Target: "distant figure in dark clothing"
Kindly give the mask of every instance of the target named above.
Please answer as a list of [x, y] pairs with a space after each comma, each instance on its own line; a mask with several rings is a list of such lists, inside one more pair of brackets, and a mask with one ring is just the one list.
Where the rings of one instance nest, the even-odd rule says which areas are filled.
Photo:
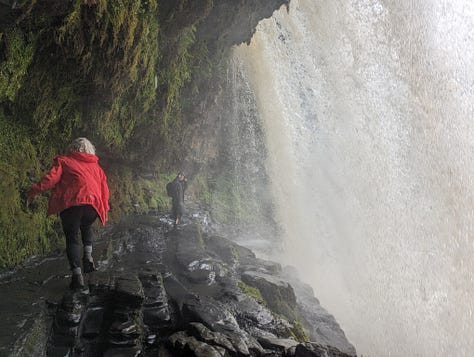
[[172, 198], [172, 216], [175, 220], [175, 227], [179, 224], [184, 213], [184, 193], [187, 187], [187, 180], [185, 176], [182, 172], [179, 172], [175, 179], [171, 183], [170, 191], [170, 195]]

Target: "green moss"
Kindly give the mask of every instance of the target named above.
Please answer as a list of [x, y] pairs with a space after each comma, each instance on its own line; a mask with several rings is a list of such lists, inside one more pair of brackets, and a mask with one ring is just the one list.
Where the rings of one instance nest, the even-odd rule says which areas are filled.
[[209, 209], [214, 220], [218, 222], [226, 224], [245, 225], [257, 225], [261, 224], [261, 220], [264, 215], [261, 211], [262, 209], [260, 193], [251, 192], [243, 181], [230, 170], [221, 169], [218, 174], [209, 175], [209, 171], [205, 171], [200, 173], [193, 178], [189, 193], [193, 199], [205, 204]]
[[226, 172], [214, 177], [207, 182], [211, 193], [210, 201], [211, 211], [215, 219], [220, 222], [230, 224], [251, 224], [256, 223], [257, 218], [256, 211], [258, 210], [255, 199], [241, 181], [231, 174]]
[[193, 199], [202, 203], [206, 205], [211, 205], [212, 195], [208, 183], [207, 175], [202, 173], [198, 173], [193, 179], [188, 191], [191, 192]]
[[290, 335], [297, 341], [301, 343], [306, 342], [310, 340], [303, 326], [300, 321], [296, 320], [294, 320], [293, 319], [292, 326], [289, 330]]
[[[183, 130], [183, 89], [189, 84], [196, 73], [201, 77], [210, 70], [206, 44], [202, 42], [196, 43], [196, 23], [209, 12], [213, 2], [208, 2], [194, 18], [187, 16], [185, 27], [166, 25], [166, 33], [162, 28], [162, 23], [170, 23], [184, 8], [176, 3], [170, 11], [160, 13], [157, 1], [101, 0], [93, 6], [85, 5], [82, 0], [76, 0], [70, 3], [68, 11], [58, 25], [50, 23], [52, 27], [39, 32], [34, 63], [23, 83], [27, 83], [18, 103], [22, 119], [39, 131], [42, 141], [50, 141], [53, 137], [58, 149], [74, 136], [86, 134], [113, 153], [127, 159], [144, 161], [143, 154], [154, 155], [165, 146], [167, 154], [159, 159], [175, 160], [180, 154], [181, 142]], [[44, 3], [36, 2], [29, 5], [22, 22], [39, 25], [36, 19], [45, 15]], [[50, 66], [54, 62], [54, 72]]]
[[[109, 180], [112, 208], [110, 218], [116, 221], [122, 214], [168, 210], [171, 205], [164, 186], [175, 174], [161, 174], [181, 160], [185, 154], [181, 147], [186, 138], [184, 107], [192, 108], [192, 100], [184, 101], [183, 91], [189, 95], [191, 86], [197, 92], [199, 80], [210, 78], [212, 65], [205, 42], [196, 40], [196, 26], [209, 12], [214, 4], [209, 0], [193, 14], [186, 13], [187, 6], [180, 2], [160, 5], [170, 7], [164, 12], [155, 0], [138, 1], [126, 0], [97, 0], [93, 6], [81, 0], [55, 4], [36, 1], [22, 1], [15, 12], [18, 16], [9, 28], [2, 29], [0, 36], [0, 147], [1, 153], [0, 166], [2, 201], [0, 205], [0, 267], [13, 266], [32, 255], [43, 254], [64, 245], [58, 221], [55, 217], [45, 218], [47, 195], [39, 197], [35, 207], [27, 211], [24, 207], [25, 193], [33, 182], [39, 180], [51, 165], [51, 159], [65, 148], [74, 137], [87, 136], [95, 144]], [[206, 202], [212, 202], [211, 189], [202, 190]], [[139, 175], [145, 169], [153, 175]]]
[[246, 284], [242, 281], [238, 281], [238, 285], [242, 292], [249, 296], [254, 298], [257, 302], [261, 303], [265, 303], [265, 301], [259, 289]]
[[26, 193], [32, 184], [32, 180], [41, 170], [38, 164], [36, 153], [26, 130], [15, 123], [10, 122], [6, 116], [0, 112], [0, 190], [2, 197], [0, 203], [0, 268], [10, 267], [20, 263], [31, 255], [43, 254], [63, 245], [62, 240], [59, 236], [59, 224], [55, 217], [46, 218], [47, 198], [43, 196], [38, 197], [33, 208], [27, 210], [25, 206]]
[[[174, 133], [182, 131], [182, 90], [191, 80], [194, 73], [204, 66], [207, 50], [205, 43], [195, 44], [196, 23], [201, 19], [202, 14], [197, 13], [194, 22], [187, 20], [187, 27], [172, 26], [173, 33], [163, 33], [161, 22], [168, 22], [185, 9], [179, 6], [162, 16], [157, 1], [138, 1], [124, 0], [99, 1], [93, 6], [85, 5], [82, 0], [74, 0], [58, 25], [51, 23], [38, 23], [38, 18], [44, 17], [48, 7], [39, 2], [33, 2], [25, 6], [22, 22], [31, 26], [52, 26], [38, 32], [39, 41], [29, 42], [23, 40], [33, 35], [16, 29], [2, 38], [11, 54], [6, 61], [1, 62], [0, 93], [13, 100], [19, 87], [24, 89], [18, 104], [22, 120], [39, 131], [42, 140], [54, 139], [59, 148], [73, 136], [84, 133], [94, 133], [96, 141], [111, 150], [121, 152], [123, 156], [135, 159], [145, 150], [153, 151], [158, 146], [168, 145], [173, 153], [179, 152], [179, 146]], [[35, 61], [27, 76], [26, 71], [34, 53]], [[202, 10], [205, 15], [212, 5], [210, 1]]]
[[[156, 1], [148, 1], [145, 9], [140, 2], [114, 0], [116, 1], [100, 2], [98, 7], [90, 8], [83, 5], [81, 1], [76, 1], [71, 11], [58, 30], [58, 41], [61, 49], [72, 58], [75, 69], [70, 68], [71, 63], [58, 61], [63, 64], [63, 73], [72, 70], [73, 81], [86, 82], [86, 92], [96, 93], [106, 101], [89, 102], [88, 108], [82, 108], [84, 125], [89, 131], [98, 131], [100, 140], [107, 145], [117, 149], [123, 149], [134, 134], [136, 127], [147, 118], [147, 114], [155, 100], [154, 80], [160, 48], [158, 42], [159, 28]], [[90, 93], [78, 93], [82, 96]]]
[[[166, 89], [166, 93], [164, 97], [164, 102], [163, 119], [161, 129], [162, 133], [167, 135], [172, 127], [171, 123], [172, 119], [177, 120], [181, 119], [181, 115], [177, 115], [180, 111], [181, 107], [180, 94], [182, 89], [186, 83], [190, 81], [192, 70], [192, 59], [191, 48], [195, 41], [195, 35], [196, 27], [193, 25], [183, 29], [175, 39], [174, 43], [169, 47], [174, 50], [170, 57], [174, 60], [169, 65], [169, 70], [160, 73], [160, 83], [162, 88]], [[182, 123], [178, 122], [174, 125], [179, 125]]]
[[[214, 175], [209, 177], [207, 172], [201, 172], [194, 177], [189, 186], [188, 193], [191, 198], [207, 206], [215, 220], [221, 223], [231, 224], [242, 223], [256, 223], [255, 211], [259, 208], [254, 205], [255, 197], [250, 197], [249, 193], [238, 180], [222, 170], [219, 175]], [[234, 253], [238, 254], [236, 249]]]
[[14, 28], [13, 30], [2, 35], [0, 39], [0, 46], [5, 48], [4, 52], [5, 58], [0, 64], [0, 102], [6, 100], [14, 101], [18, 91], [23, 84], [23, 80], [27, 72], [29, 66], [33, 58], [35, 37], [31, 35], [26, 35]]
[[239, 259], [239, 255], [238, 250], [234, 247], [236, 246], [231, 246], [230, 248], [232, 256], [235, 261], [238, 261]]
[[137, 174], [133, 168], [122, 166], [110, 169], [108, 176], [108, 183], [111, 197], [112, 207], [110, 216], [112, 220], [118, 220], [123, 214], [140, 213], [147, 213], [153, 211], [159, 211], [161, 212], [169, 210], [171, 206], [171, 200], [166, 193], [166, 185], [174, 176], [174, 174], [164, 173], [153, 175], [153, 177], [145, 178]]

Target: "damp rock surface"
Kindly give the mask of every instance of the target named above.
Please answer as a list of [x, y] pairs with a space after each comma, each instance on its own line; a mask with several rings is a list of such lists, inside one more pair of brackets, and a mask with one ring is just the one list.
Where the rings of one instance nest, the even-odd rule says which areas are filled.
[[86, 276], [86, 289], [74, 292], [65, 288], [61, 295], [44, 307], [49, 317], [44, 323], [48, 326], [42, 354], [50, 356], [216, 356], [356, 356], [355, 349], [348, 341], [332, 316], [320, 306], [318, 301], [304, 285], [286, 272], [279, 264], [259, 259], [248, 249], [240, 246], [228, 239], [204, 231], [199, 223], [189, 223], [175, 229], [162, 217], [140, 216], [118, 225], [111, 232], [97, 260], [99, 270]]

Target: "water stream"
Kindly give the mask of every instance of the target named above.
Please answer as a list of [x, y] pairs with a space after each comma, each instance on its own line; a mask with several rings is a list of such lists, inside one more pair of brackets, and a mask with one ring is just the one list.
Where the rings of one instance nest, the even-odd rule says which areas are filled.
[[254, 92], [265, 132], [268, 155], [266, 164], [276, 208], [277, 220], [283, 229], [284, 253], [275, 258], [299, 268], [304, 280], [312, 285], [323, 306], [333, 313], [360, 354], [367, 356], [471, 356], [474, 349], [474, 226], [474, 165], [472, 161], [474, 149], [474, 3], [468, 0], [451, 1], [435, 0], [429, 2], [368, 0], [292, 0], [288, 13], [284, 7], [271, 18], [260, 23], [250, 45], [242, 45], [235, 49], [233, 61], [239, 65]]

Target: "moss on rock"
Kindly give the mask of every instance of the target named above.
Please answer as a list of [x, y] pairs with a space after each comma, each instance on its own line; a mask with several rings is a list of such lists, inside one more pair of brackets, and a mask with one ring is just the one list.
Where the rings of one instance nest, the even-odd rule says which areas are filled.
[[7, 267], [17, 265], [27, 258], [33, 255], [43, 254], [57, 247], [63, 246], [58, 234], [58, 222], [54, 217], [46, 218], [47, 197], [39, 197], [32, 209], [27, 210], [25, 206], [26, 193], [31, 185], [33, 176], [40, 171], [38, 159], [35, 149], [29, 138], [29, 132], [23, 127], [11, 122], [1, 111], [0, 114], [0, 192], [2, 192], [2, 199], [0, 203], [0, 267]]
[[238, 285], [242, 292], [249, 296], [253, 298], [258, 302], [261, 303], [265, 303], [265, 300], [262, 295], [259, 289], [255, 287], [248, 285], [242, 281], [238, 281]]
[[[25, 0], [17, 3], [14, 10], [2, 4], [0, 31], [0, 134], [0, 173], [3, 201], [0, 205], [0, 267], [12, 267], [31, 255], [42, 254], [63, 245], [58, 219], [45, 217], [47, 196], [41, 196], [33, 210], [24, 209], [24, 192], [50, 168], [52, 158], [63, 150], [72, 139], [78, 136], [86, 136], [95, 144], [109, 180], [112, 194], [112, 220], [126, 213], [168, 209], [170, 203], [163, 188], [171, 175], [163, 174], [182, 163], [191, 146], [186, 141], [190, 136], [195, 107], [202, 92], [209, 92], [209, 83], [219, 71], [214, 69], [221, 61], [231, 43], [218, 41], [219, 33], [226, 24], [218, 21], [223, 10], [228, 18], [238, 15], [231, 10], [238, 7], [240, 15], [247, 6], [242, 2], [228, 2], [224, 8], [215, 1], [123, 0], [72, 1], [54, 0], [45, 2]], [[217, 187], [205, 183], [205, 200], [226, 203], [239, 200], [239, 195], [220, 198], [214, 191], [226, 190], [228, 186], [225, 177]], [[278, 7], [284, 0], [249, 5], [248, 12], [257, 12], [260, 7], [265, 17], [269, 9]], [[224, 211], [224, 218], [248, 215], [244, 212]], [[234, 43], [240, 35], [245, 42], [253, 30], [247, 30], [233, 37]], [[217, 25], [211, 29], [217, 33], [209, 36], [206, 23]], [[262, 15], [252, 16], [252, 25]], [[232, 21], [234, 28], [239, 21]]]

